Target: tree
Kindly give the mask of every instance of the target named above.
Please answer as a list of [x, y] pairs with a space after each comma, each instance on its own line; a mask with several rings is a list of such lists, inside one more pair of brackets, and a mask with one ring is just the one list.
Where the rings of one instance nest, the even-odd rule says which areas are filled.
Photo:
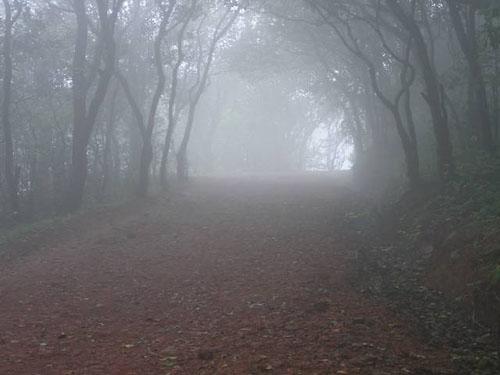
[[[89, 72], [87, 72], [87, 58], [89, 39], [89, 17], [87, 13], [87, 2], [83, 0], [75, 0], [73, 4], [77, 25], [73, 64], [72, 84], [73, 90], [73, 127], [72, 150], [72, 162], [69, 186], [66, 199], [66, 210], [71, 212], [79, 209], [82, 203], [86, 179], [88, 172], [88, 163], [87, 150], [89, 142], [98, 114], [106, 95], [111, 78], [114, 72], [116, 47], [114, 37], [115, 25], [124, 0], [114, 0], [110, 3], [104, 0], [95, 0], [97, 10], [99, 27], [93, 63]], [[90, 93], [94, 81], [96, 86], [94, 92]]]
[[114, 133], [116, 125], [116, 108], [117, 100], [119, 89], [118, 83], [117, 82], [112, 90], [111, 98], [109, 98], [110, 102], [109, 107], [109, 113], [106, 125], [105, 143], [103, 153], [103, 176], [101, 188], [101, 194], [103, 198], [105, 194], [111, 179], [111, 167], [112, 149], [114, 137]]
[[153, 159], [153, 150], [152, 137], [155, 126], [156, 113], [165, 88], [166, 81], [166, 77], [163, 66], [164, 63], [162, 53], [162, 44], [169, 30], [167, 27], [176, 4], [176, 0], [169, 0], [167, 7], [162, 0], [158, 0], [158, 7], [160, 11], [161, 22], [154, 40], [154, 60], [158, 81], [157, 81], [146, 122], [139, 106], [131, 91], [129, 84], [123, 74], [118, 73], [118, 78], [121, 83], [138, 125], [143, 140], [139, 173], [139, 178], [137, 191], [138, 195], [143, 196], [147, 195], [150, 182], [150, 173], [151, 163]]
[[422, 94], [430, 109], [432, 119], [437, 152], [437, 163], [439, 175], [443, 181], [449, 180], [455, 173], [455, 165], [453, 155], [453, 150], [448, 127], [448, 119], [445, 102], [444, 87], [439, 83], [439, 79], [431, 61], [427, 45], [417, 22], [412, 14], [406, 11], [400, 2], [396, 0], [386, 0], [386, 4], [393, 15], [405, 29], [409, 34], [414, 43], [415, 53], [421, 70], [426, 92]]
[[11, 109], [12, 87], [13, 72], [12, 51], [12, 45], [13, 29], [14, 25], [20, 16], [24, 6], [21, 1], [15, 0], [12, 2], [9, 0], [3, 0], [5, 16], [3, 45], [2, 54], [4, 62], [4, 67], [2, 89], [2, 96], [1, 117], [3, 128], [5, 146], [5, 176], [10, 203], [11, 212], [17, 212], [19, 208], [18, 186], [19, 180], [19, 167], [15, 167], [14, 146], [10, 113]]
[[480, 130], [480, 137], [483, 148], [490, 153], [494, 152], [495, 147], [488, 105], [488, 100], [484, 78], [483, 70], [480, 64], [477, 38], [476, 33], [476, 14], [479, 8], [477, 1], [471, 1], [461, 4], [453, 0], [447, 0], [451, 22], [454, 28], [459, 44], [466, 59], [469, 71], [470, 81], [473, 87], [473, 91], [475, 122]]
[[[410, 106], [410, 89], [415, 79], [414, 69], [410, 62], [412, 43], [412, 38], [407, 36], [407, 42], [404, 48], [404, 56], [400, 56], [388, 44], [378, 24], [374, 24], [367, 19], [360, 18], [369, 25], [379, 38], [383, 49], [390, 55], [392, 59], [401, 65], [400, 79], [401, 85], [395, 96], [392, 100], [384, 93], [379, 84], [379, 73], [374, 62], [367, 52], [363, 50], [358, 39], [354, 34], [349, 19], [343, 17], [339, 11], [341, 4], [331, 4], [330, 6], [325, 3], [312, 0], [311, 5], [320, 15], [326, 24], [330, 26], [346, 48], [365, 65], [368, 71], [373, 92], [388, 111], [392, 114], [405, 156], [406, 172], [411, 188], [419, 187], [420, 180], [418, 151], [416, 133]], [[400, 111], [400, 105], [402, 97], [405, 97], [405, 109], [407, 122], [406, 126]], [[355, 145], [356, 149], [361, 149], [359, 135], [354, 138], [356, 140]], [[359, 130], [359, 120], [354, 122]], [[354, 134], [360, 134], [358, 129]], [[356, 121], [357, 114], [353, 117]], [[340, 27], [344, 28], [343, 32]]]
[[179, 74], [180, 68], [184, 61], [184, 49], [183, 47], [186, 30], [191, 20], [194, 15], [198, 0], [192, 0], [191, 5], [177, 35], [177, 42], [176, 46], [177, 58], [173, 67], [171, 75], [171, 82], [168, 106], [168, 123], [167, 130], [163, 146], [160, 168], [160, 182], [163, 187], [166, 187], [167, 177], [167, 163], [173, 136], [177, 123], [177, 118], [175, 113], [179, 81]]
[[[187, 149], [195, 118], [197, 107], [201, 97], [207, 86], [210, 70], [214, 59], [214, 55], [219, 41], [225, 36], [239, 15], [240, 9], [239, 5], [235, 11], [229, 6], [221, 17], [214, 30], [210, 39], [207, 51], [203, 51], [200, 28], [198, 28], [198, 57], [196, 63], [196, 80], [189, 92], [189, 106], [186, 126], [182, 140], [177, 153], [177, 176], [179, 180], [186, 180], [188, 177], [188, 172]], [[204, 23], [202, 19], [200, 26]]]

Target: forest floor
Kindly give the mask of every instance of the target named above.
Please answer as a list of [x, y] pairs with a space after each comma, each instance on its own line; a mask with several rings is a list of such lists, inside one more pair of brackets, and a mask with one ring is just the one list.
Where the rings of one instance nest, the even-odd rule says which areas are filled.
[[357, 241], [342, 226], [357, 196], [344, 185], [342, 177], [309, 175], [298, 177], [259, 177], [195, 180], [187, 189], [143, 202], [133, 202], [126, 206], [79, 215], [51, 229], [39, 230], [3, 244], [0, 259], [0, 374], [363, 374], [453, 374], [449, 350], [427, 345], [407, 320], [379, 299], [363, 294], [352, 285], [351, 264], [358, 252]]

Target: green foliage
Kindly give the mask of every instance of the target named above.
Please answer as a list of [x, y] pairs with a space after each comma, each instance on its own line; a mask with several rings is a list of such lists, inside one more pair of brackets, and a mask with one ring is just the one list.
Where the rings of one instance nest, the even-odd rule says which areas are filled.
[[500, 182], [500, 159], [497, 157], [493, 157], [486, 153], [482, 152], [474, 152], [467, 156], [467, 158], [459, 161], [457, 168], [460, 179], [472, 182], [478, 179], [483, 179], [486, 177], [488, 180]]
[[500, 216], [500, 192], [494, 192], [488, 191], [486, 195], [481, 198], [483, 204], [481, 210], [478, 212], [483, 216], [496, 216], [496, 217]]
[[460, 192], [460, 196], [463, 201], [473, 202], [472, 206], [476, 208], [475, 212], [480, 212], [486, 215], [490, 215], [500, 217], [500, 161], [498, 158], [489, 156], [483, 153], [477, 153], [466, 161], [462, 161], [457, 165], [458, 175], [452, 185], [456, 192]]
[[486, 22], [486, 30], [491, 44], [494, 48], [498, 48], [500, 45], [500, 3], [496, 0], [483, 0], [481, 3], [481, 11], [485, 18]]
[[492, 285], [496, 286], [499, 285], [500, 285], [500, 264], [497, 264], [494, 270], [492, 271], [490, 280]]
[[16, 225], [15, 227], [8, 229], [0, 230], [0, 248], [8, 244], [9, 242], [21, 239], [25, 239], [34, 234], [46, 231], [55, 228], [59, 227], [64, 224], [72, 217], [70, 214], [66, 216], [61, 216], [53, 217], [30, 223]]

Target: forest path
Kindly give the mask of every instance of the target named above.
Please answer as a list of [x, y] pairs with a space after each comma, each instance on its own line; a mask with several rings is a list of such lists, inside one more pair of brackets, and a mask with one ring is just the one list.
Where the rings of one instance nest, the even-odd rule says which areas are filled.
[[200, 180], [170, 199], [158, 199], [145, 205], [109, 210], [101, 215], [86, 215], [46, 238], [32, 239], [38, 248], [17, 259], [3, 262], [0, 268], [0, 374], [381, 374], [444, 374], [450, 360], [446, 352], [425, 346], [396, 315], [377, 302], [356, 292], [348, 281], [348, 263], [355, 253], [354, 242], [340, 227], [355, 196], [336, 178], [318, 175], [298, 177], [265, 177]]

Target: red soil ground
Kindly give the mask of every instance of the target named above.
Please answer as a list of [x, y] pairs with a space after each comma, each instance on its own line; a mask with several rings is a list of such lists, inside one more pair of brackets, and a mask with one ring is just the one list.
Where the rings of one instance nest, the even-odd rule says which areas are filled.
[[336, 179], [323, 176], [281, 177], [197, 180], [185, 192], [145, 203], [83, 215], [48, 233], [35, 235], [8, 245], [0, 267], [0, 374], [387, 374], [451, 374], [447, 350], [425, 347], [396, 313], [387, 310], [382, 303], [357, 293], [348, 281], [348, 263], [356, 253], [353, 242], [339, 226], [355, 196]]

